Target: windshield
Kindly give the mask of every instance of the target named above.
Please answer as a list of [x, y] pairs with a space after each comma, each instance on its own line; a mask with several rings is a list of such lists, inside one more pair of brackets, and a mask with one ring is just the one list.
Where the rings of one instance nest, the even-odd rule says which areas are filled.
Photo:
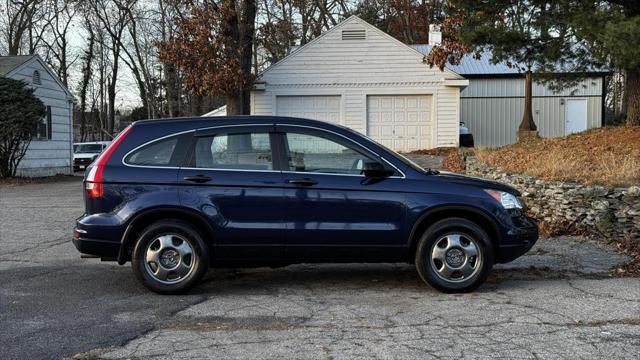
[[102, 145], [100, 144], [80, 144], [74, 149], [75, 153], [94, 153], [96, 154], [101, 152], [102, 150]]

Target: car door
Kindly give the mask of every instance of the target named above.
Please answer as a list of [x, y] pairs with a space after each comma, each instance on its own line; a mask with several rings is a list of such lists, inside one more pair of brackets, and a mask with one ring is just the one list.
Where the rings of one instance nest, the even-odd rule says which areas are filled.
[[[290, 125], [278, 125], [276, 129], [284, 166], [283, 177], [285, 183], [283, 220], [286, 225], [286, 252], [287, 256], [309, 260], [355, 260], [380, 257], [391, 257], [405, 250], [406, 242], [402, 235], [404, 230], [406, 213], [405, 196], [401, 191], [403, 175], [384, 160], [357, 143], [340, 134], [320, 129]], [[367, 179], [362, 173], [362, 168], [366, 162], [379, 164], [393, 171], [393, 175], [382, 179]]]
[[196, 131], [187, 162], [181, 169], [178, 180], [181, 185], [181, 203], [206, 215], [212, 225], [216, 257], [227, 260], [247, 260], [252, 259], [275, 260], [283, 256], [283, 246], [284, 226], [282, 222], [283, 198], [284, 191], [280, 171], [274, 169], [271, 133], [273, 126], [263, 125], [259, 126], [240, 126], [205, 129]]

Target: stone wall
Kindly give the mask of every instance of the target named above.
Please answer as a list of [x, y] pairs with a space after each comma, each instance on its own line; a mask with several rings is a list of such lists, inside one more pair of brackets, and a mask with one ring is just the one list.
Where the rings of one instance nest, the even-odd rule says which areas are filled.
[[581, 230], [600, 235], [612, 240], [619, 240], [630, 237], [640, 241], [640, 186], [632, 186], [628, 188], [612, 188], [595, 185], [584, 185], [575, 183], [543, 181], [530, 176], [507, 174], [497, 170], [477, 161], [472, 157], [467, 157], [466, 162], [467, 173], [499, 181], [511, 185], [521, 192], [531, 214], [538, 219], [550, 223], [558, 223]]

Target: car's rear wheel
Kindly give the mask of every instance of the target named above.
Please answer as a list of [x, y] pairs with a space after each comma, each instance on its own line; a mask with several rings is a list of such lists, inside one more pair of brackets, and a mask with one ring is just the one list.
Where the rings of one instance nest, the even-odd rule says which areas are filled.
[[161, 220], [152, 224], [142, 231], [134, 247], [132, 257], [132, 267], [135, 274], [145, 287], [155, 292], [166, 294], [184, 293], [198, 283], [209, 267], [209, 258], [208, 249], [201, 235], [196, 228], [185, 222], [177, 220]]
[[448, 218], [439, 221], [430, 226], [423, 234], [418, 243], [415, 260], [416, 268], [422, 280], [436, 289], [446, 293], [469, 292], [475, 289], [485, 281], [489, 274], [494, 263], [493, 248], [490, 238], [484, 230], [474, 222], [460, 218]]

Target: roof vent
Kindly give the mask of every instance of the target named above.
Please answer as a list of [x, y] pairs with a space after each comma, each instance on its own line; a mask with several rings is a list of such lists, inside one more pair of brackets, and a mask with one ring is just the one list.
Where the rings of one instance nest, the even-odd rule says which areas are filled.
[[41, 78], [40, 73], [38, 70], [34, 70], [32, 77], [32, 83], [35, 85], [41, 85]]
[[364, 29], [354, 29], [352, 30], [342, 30], [342, 40], [365, 40], [366, 38], [366, 30]]

